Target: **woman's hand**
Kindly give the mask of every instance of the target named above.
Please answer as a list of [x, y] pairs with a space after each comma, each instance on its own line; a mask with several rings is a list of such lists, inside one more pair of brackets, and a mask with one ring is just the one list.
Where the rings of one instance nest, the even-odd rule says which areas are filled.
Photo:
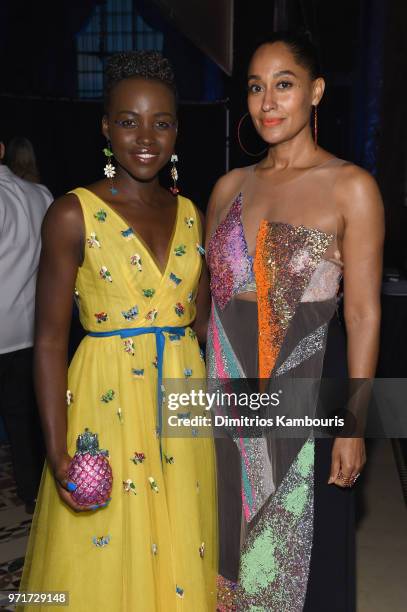
[[336, 438], [333, 445], [332, 452], [331, 473], [327, 484], [335, 484], [343, 488], [352, 486], [355, 480], [358, 476], [366, 463], [365, 443], [363, 438]]
[[68, 453], [65, 453], [53, 460], [49, 459], [48, 461], [54, 476], [58, 493], [62, 501], [66, 504], [73, 510], [76, 512], [82, 512], [95, 510], [107, 506], [110, 500], [101, 505], [85, 506], [77, 504], [72, 497], [71, 493], [75, 490], [76, 485], [68, 480], [68, 472], [72, 459]]

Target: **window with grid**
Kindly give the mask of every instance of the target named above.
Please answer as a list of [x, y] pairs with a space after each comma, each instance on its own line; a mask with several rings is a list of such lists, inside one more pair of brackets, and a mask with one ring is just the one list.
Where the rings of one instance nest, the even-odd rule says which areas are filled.
[[86, 26], [77, 34], [78, 95], [82, 98], [101, 98], [103, 94], [103, 71], [106, 58], [116, 52], [134, 50], [162, 50], [163, 42], [163, 34], [146, 24], [137, 12], [137, 0], [106, 0], [101, 4], [96, 6], [92, 15]]

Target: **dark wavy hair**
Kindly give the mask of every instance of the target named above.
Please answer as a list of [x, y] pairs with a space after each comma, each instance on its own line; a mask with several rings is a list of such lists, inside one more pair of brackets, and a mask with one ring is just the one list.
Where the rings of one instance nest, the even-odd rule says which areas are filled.
[[279, 31], [273, 33], [265, 39], [258, 41], [252, 55], [261, 46], [265, 44], [272, 44], [280, 42], [286, 45], [290, 50], [298, 64], [308, 70], [310, 76], [313, 80], [321, 76], [321, 66], [319, 58], [319, 50], [313, 42], [309, 32], [299, 31]]
[[169, 60], [160, 53], [156, 51], [142, 50], [144, 51], [121, 52], [110, 57], [107, 62], [105, 70], [105, 109], [109, 107], [110, 96], [112, 91], [116, 84], [127, 78], [137, 77], [159, 81], [167, 86], [173, 93], [177, 102], [177, 92], [174, 74], [172, 66]]

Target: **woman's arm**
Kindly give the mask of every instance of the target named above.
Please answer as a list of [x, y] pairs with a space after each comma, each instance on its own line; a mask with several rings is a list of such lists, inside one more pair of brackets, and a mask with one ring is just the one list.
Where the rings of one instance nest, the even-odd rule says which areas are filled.
[[[345, 167], [343, 180], [338, 181], [337, 196], [344, 223], [342, 250], [344, 266], [344, 312], [347, 335], [347, 356], [349, 379], [372, 379], [375, 374], [378, 354], [380, 326], [380, 300], [382, 273], [382, 255], [384, 236], [384, 218], [382, 200], [375, 180], [366, 172], [355, 166]], [[343, 486], [343, 481], [336, 479], [339, 471], [351, 479], [361, 470], [365, 462], [365, 451], [363, 438], [337, 438], [334, 443], [331, 475], [329, 481]], [[352, 402], [363, 404], [366, 400], [366, 389], [362, 387], [358, 395], [352, 398]]]
[[67, 452], [67, 409], [66, 402], [67, 380], [67, 357], [74, 288], [77, 270], [82, 258], [84, 235], [82, 211], [76, 197], [72, 195], [66, 195], [54, 202], [47, 213], [42, 226], [42, 248], [37, 282], [34, 357], [34, 382], [46, 447], [48, 463], [56, 479], [58, 491], [62, 499], [74, 510], [83, 510], [73, 501], [68, 489], [67, 472], [71, 458]]

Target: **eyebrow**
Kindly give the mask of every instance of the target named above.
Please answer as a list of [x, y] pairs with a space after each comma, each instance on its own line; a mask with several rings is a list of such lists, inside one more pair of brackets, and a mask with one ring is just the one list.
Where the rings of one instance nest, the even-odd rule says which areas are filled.
[[[297, 76], [293, 71], [289, 70], [282, 70], [273, 74], [274, 79], [275, 78], [279, 78], [281, 76], [292, 76], [297, 78]], [[247, 80], [261, 80], [261, 77], [258, 75], [249, 75]]]
[[[161, 111], [163, 112], [158, 112], [153, 115], [156, 117], [167, 116], [173, 118], [174, 116], [175, 115], [169, 112]], [[140, 114], [133, 111], [127, 110], [122, 110], [117, 112], [119, 113], [117, 114], [126, 114], [134, 116], [140, 116]]]

